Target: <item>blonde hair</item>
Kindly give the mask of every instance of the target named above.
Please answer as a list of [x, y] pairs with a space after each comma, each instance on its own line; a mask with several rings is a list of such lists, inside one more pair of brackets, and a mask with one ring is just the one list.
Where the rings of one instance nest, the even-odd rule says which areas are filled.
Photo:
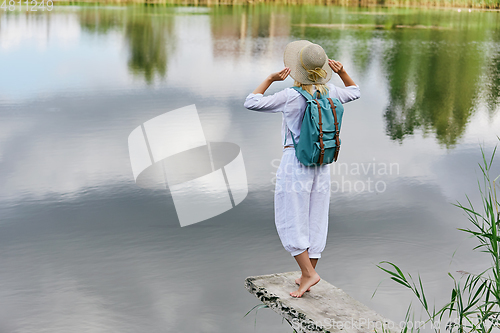
[[[308, 92], [309, 94], [314, 95], [313, 86], [312, 84], [303, 84], [297, 81], [295, 81], [294, 84], [294, 86], [299, 87]], [[315, 84], [316, 90], [319, 90], [321, 95], [327, 95], [329, 91], [329, 90], [325, 84]]]

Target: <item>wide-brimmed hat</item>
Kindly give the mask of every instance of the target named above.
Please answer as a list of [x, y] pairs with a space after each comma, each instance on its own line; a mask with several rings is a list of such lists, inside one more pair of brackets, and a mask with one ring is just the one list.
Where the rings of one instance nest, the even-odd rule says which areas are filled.
[[300, 40], [289, 43], [286, 47], [284, 54], [284, 62], [285, 66], [290, 68], [290, 76], [298, 82], [304, 84], [323, 84], [329, 81], [332, 75], [332, 71], [328, 63], [328, 57], [325, 51], [320, 45], [312, 43], [306, 40]]

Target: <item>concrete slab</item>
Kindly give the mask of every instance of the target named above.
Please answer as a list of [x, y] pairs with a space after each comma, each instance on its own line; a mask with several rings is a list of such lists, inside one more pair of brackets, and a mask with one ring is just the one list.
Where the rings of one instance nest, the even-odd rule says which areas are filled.
[[302, 275], [299, 271], [258, 276], [253, 276], [245, 279], [245, 288], [263, 303], [267, 305], [287, 320], [297, 332], [305, 333], [316, 332], [331, 332], [354, 333], [383, 332], [382, 323], [386, 332], [392, 333], [400, 331], [395, 323], [381, 316], [340, 289], [323, 280], [314, 286], [300, 298], [293, 298], [289, 293], [297, 288], [294, 280]]

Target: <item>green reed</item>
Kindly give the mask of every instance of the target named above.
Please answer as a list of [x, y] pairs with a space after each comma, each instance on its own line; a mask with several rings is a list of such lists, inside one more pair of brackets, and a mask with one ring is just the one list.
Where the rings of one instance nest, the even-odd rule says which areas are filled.
[[305, 5], [337, 6], [356, 7], [380, 7], [427, 8], [464, 8], [491, 9], [496, 10], [500, 9], [500, 0], [54, 0], [55, 5], [66, 5], [105, 4], [121, 5], [134, 4], [160, 6], [170, 5], [199, 6], [240, 5], [256, 5], [261, 4], [284, 5], [300, 6]]
[[[394, 263], [383, 261], [377, 266], [388, 274], [392, 280], [409, 289], [416, 297], [427, 318], [423, 323], [417, 327], [404, 328], [401, 332], [419, 332], [424, 325], [428, 323], [435, 332], [442, 332], [440, 323], [446, 320], [445, 331], [462, 333], [467, 332], [491, 332], [495, 329], [500, 328], [500, 258], [500, 206], [497, 195], [496, 187], [499, 176], [492, 180], [490, 175], [496, 151], [496, 146], [490, 158], [486, 158], [483, 148], [481, 148], [482, 160], [479, 164], [482, 175], [482, 181], [477, 181], [483, 207], [480, 213], [474, 206], [467, 195], [467, 205], [459, 203], [453, 204], [464, 212], [471, 224], [471, 228], [459, 228], [457, 229], [471, 235], [479, 244], [472, 249], [488, 254], [490, 258], [490, 267], [483, 271], [476, 274], [460, 271], [458, 277], [448, 273], [453, 282], [450, 300], [439, 309], [429, 306], [420, 275], [413, 279], [410, 273], [405, 273]], [[406, 314], [406, 323], [409, 319], [411, 303]]]

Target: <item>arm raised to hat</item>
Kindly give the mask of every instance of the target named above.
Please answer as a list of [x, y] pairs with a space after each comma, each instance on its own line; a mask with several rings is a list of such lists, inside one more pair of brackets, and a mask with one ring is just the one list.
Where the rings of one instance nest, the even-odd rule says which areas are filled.
[[283, 81], [290, 73], [290, 69], [286, 66], [284, 69], [278, 72], [270, 74], [253, 92], [253, 94], [264, 94], [264, 93], [274, 81]]
[[345, 87], [357, 85], [355, 83], [350, 77], [347, 73], [343, 66], [340, 62], [330, 59], [328, 60], [330, 68], [336, 73], [337, 73], [342, 80], [345, 86]]

